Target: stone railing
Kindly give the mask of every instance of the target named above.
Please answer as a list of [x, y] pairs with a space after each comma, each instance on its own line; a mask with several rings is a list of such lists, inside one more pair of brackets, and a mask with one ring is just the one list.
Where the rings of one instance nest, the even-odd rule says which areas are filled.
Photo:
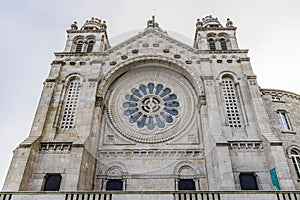
[[111, 191], [113, 192], [0, 192], [0, 200], [147, 200], [151, 199], [156, 200], [300, 200], [300, 191], [123, 191], [117, 192]]

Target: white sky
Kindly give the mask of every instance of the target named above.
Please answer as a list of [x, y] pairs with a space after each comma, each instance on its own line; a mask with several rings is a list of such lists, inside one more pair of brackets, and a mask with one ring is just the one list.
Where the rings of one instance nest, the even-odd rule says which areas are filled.
[[145, 28], [147, 19], [150, 19], [156, 8], [156, 20], [163, 29], [175, 31], [193, 40], [196, 20], [211, 14], [219, 19], [223, 26], [228, 17], [233, 21], [234, 25], [238, 27], [237, 34], [240, 49], [250, 49], [249, 55], [253, 69], [258, 78], [259, 85], [263, 88], [274, 88], [286, 90], [300, 94], [299, 60], [300, 38], [300, 0], [253, 0], [249, 1], [233, 0], [151, 0], [83, 0], [62, 0], [58, 1], [34, 0], [19, 1], [15, 0], [0, 0], [0, 68], [1, 72], [0, 87], [1, 94], [0, 103], [0, 189], [4, 181], [12, 155], [12, 152], [28, 135], [39, 99], [43, 82], [47, 77], [50, 68], [50, 64], [54, 58], [54, 52], [61, 52], [64, 48], [66, 37], [66, 31], [72, 22], [76, 20], [80, 26], [93, 16], [107, 20], [109, 38], [124, 32]]

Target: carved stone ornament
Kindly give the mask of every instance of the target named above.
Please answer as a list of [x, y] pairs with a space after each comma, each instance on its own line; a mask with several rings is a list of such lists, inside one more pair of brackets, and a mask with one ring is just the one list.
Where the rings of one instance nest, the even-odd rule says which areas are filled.
[[183, 132], [187, 127], [194, 116], [195, 108], [195, 94], [191, 85], [183, 76], [172, 70], [163, 67], [153, 66], [145, 66], [145, 67], [134, 69], [126, 73], [116, 82], [109, 98], [108, 109], [108, 113], [112, 123], [117, 130], [126, 137], [138, 142], [145, 143], [157, 143], [166, 141], [171, 139]]

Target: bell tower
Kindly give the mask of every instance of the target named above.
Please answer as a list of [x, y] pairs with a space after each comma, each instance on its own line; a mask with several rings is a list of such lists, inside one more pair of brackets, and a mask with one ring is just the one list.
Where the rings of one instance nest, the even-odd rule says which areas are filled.
[[219, 22], [218, 18], [214, 18], [210, 15], [205, 17], [201, 19], [197, 19], [196, 27], [196, 31], [194, 41], [194, 48], [202, 50], [238, 50], [239, 48], [237, 42], [236, 36], [235, 35], [236, 31], [236, 27], [233, 26], [233, 22], [228, 18], [226, 23], [226, 27], [223, 27], [221, 23]]
[[11, 191], [68, 190], [92, 190], [93, 187], [96, 147], [97, 140], [93, 129], [92, 120], [95, 110], [95, 98], [96, 88], [101, 67], [101, 61], [94, 59], [101, 57], [104, 51], [110, 48], [107, 33], [107, 26], [105, 21], [93, 17], [85, 22], [83, 26], [79, 29], [75, 21], [67, 32], [67, 39], [64, 51], [55, 53], [55, 60], [52, 62], [49, 75], [45, 81], [40, 100], [29, 136], [16, 149], [2, 190]]
[[84, 53], [85, 52], [89, 53], [94, 52], [102, 52], [106, 50], [110, 47], [106, 30], [107, 30], [107, 28], [106, 21], [103, 21], [97, 18], [92, 17], [90, 20], [86, 20], [86, 21], [83, 26], [79, 29], [78, 28], [76, 20], [73, 24], [72, 24], [70, 29], [66, 31], [68, 35], [67, 38], [68, 38], [65, 47], [64, 52]]

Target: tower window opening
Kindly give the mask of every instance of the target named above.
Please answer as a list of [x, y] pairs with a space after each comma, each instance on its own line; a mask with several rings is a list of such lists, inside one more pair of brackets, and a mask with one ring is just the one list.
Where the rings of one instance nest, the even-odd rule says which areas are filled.
[[76, 45], [76, 48], [75, 52], [77, 53], [82, 52], [83, 42], [84, 41], [78, 41]]
[[212, 50], [216, 50], [216, 47], [215, 42], [212, 38], [208, 40], [209, 45], [209, 49]]
[[291, 150], [291, 155], [293, 163], [298, 179], [300, 179], [300, 156], [298, 152], [294, 150]]
[[242, 190], [258, 190], [258, 187], [255, 175], [254, 174], [246, 173], [242, 173], [239, 175], [240, 185]]
[[47, 174], [45, 178], [45, 182], [44, 186], [43, 191], [59, 191], [61, 183], [61, 180], [62, 178], [60, 174]]
[[87, 54], [88, 53], [92, 52], [94, 44], [95, 44], [95, 42], [91, 40], [91, 41], [88, 42], [87, 50]]
[[223, 38], [221, 38], [220, 41], [221, 49], [224, 50], [228, 50], [226, 42], [227, 41]]

